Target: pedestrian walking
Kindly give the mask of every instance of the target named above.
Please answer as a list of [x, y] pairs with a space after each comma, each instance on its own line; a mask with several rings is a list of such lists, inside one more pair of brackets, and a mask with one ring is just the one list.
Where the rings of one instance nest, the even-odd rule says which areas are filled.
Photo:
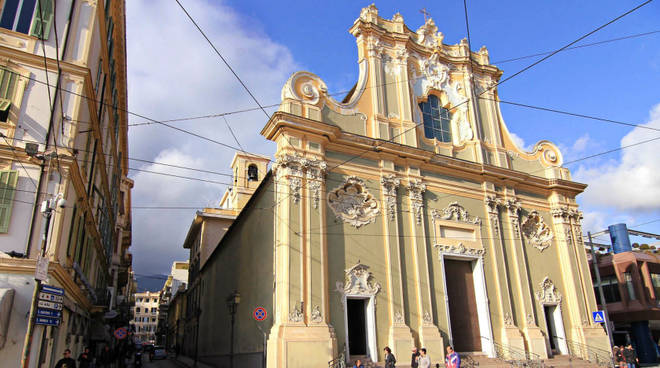
[[424, 348], [421, 349], [421, 354], [418, 359], [418, 363], [419, 368], [430, 368], [431, 366], [431, 360], [429, 356], [427, 354], [427, 350]]
[[76, 364], [75, 360], [71, 357], [71, 350], [67, 348], [63, 353], [63, 358], [60, 359], [56, 364], [55, 368], [76, 368]]
[[359, 358], [355, 363], [354, 362], [353, 368], [364, 368], [364, 366]]
[[386, 346], [384, 349], [385, 353], [385, 368], [394, 368], [396, 363], [396, 361], [395, 357], [392, 353], [390, 348]]
[[90, 352], [90, 350], [87, 346], [82, 353], [80, 355], [78, 359], [79, 367], [80, 368], [91, 368], [92, 362], [92, 358]]
[[622, 349], [618, 346], [615, 345], [613, 348], [613, 354], [615, 362], [615, 366], [620, 368], [624, 368], [627, 367], [623, 353]]
[[639, 363], [639, 361], [635, 350], [630, 343], [629, 345], [624, 348], [626, 349], [623, 349], [623, 354], [627, 367], [628, 368], [635, 368]]
[[459, 355], [459, 354], [454, 351], [453, 347], [449, 346], [448, 346], [446, 350], [447, 350], [446, 363], [446, 368], [460, 368], [461, 363], [461, 359]]
[[411, 368], [417, 368], [418, 366], [418, 359], [420, 355], [420, 354], [417, 348], [415, 346], [412, 350], [411, 363]]
[[99, 360], [99, 365], [103, 368], [110, 368], [112, 365], [114, 356], [108, 345], [105, 345], [100, 355]]

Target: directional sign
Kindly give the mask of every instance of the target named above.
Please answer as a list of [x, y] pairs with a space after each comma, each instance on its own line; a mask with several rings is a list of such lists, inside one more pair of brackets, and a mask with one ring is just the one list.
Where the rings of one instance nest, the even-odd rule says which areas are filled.
[[62, 310], [62, 305], [61, 303], [57, 303], [40, 300], [38, 302], [38, 307], [41, 308], [52, 309], [60, 311]]
[[254, 318], [258, 321], [262, 321], [266, 319], [267, 315], [267, 314], [266, 310], [262, 307], [256, 307], [253, 313]]
[[60, 322], [60, 319], [58, 318], [41, 317], [37, 317], [35, 323], [37, 324], [51, 326], [59, 326]]
[[42, 300], [58, 303], [62, 303], [64, 298], [60, 295], [50, 294], [51, 293], [40, 292], [39, 295], [39, 299]]
[[62, 317], [62, 312], [53, 310], [43, 309], [38, 308], [37, 311], [37, 316], [41, 317], [60, 318]]
[[59, 295], [64, 295], [64, 289], [56, 287], [49, 285], [42, 285], [41, 287], [41, 291], [44, 292]]
[[594, 322], [597, 323], [604, 323], [605, 321], [605, 316], [604, 311], [601, 310], [599, 311], [592, 312], [592, 317]]
[[114, 335], [116, 338], [121, 340], [122, 339], [126, 338], [128, 334], [126, 328], [122, 327], [119, 327], [121, 328], [117, 328], [114, 332]]

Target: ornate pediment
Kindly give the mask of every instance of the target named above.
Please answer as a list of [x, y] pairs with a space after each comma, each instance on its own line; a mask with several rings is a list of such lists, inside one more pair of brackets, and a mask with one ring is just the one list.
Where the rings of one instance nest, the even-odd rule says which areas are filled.
[[452, 202], [445, 208], [441, 211], [436, 210], [432, 210], [432, 215], [434, 219], [447, 220], [457, 221], [462, 222], [473, 224], [480, 224], [481, 220], [477, 217], [470, 216], [466, 210], [457, 202]]
[[380, 291], [381, 287], [380, 283], [375, 282], [371, 272], [368, 271], [369, 267], [358, 262], [357, 264], [345, 271], [345, 279], [343, 283], [339, 282], [336, 283], [336, 287], [337, 291], [344, 295], [359, 296], [375, 296]]
[[328, 203], [337, 218], [357, 228], [373, 222], [379, 213], [378, 202], [373, 196], [364, 189], [365, 186], [364, 181], [354, 176], [349, 176], [346, 180], [345, 184], [328, 193]]
[[532, 211], [521, 225], [521, 230], [526, 240], [532, 245], [541, 251], [542, 251], [549, 247], [553, 238], [553, 233], [548, 225], [544, 223], [543, 217], [536, 211]]
[[562, 296], [560, 292], [556, 290], [556, 288], [553, 282], [549, 277], [545, 277], [539, 285], [541, 289], [535, 293], [536, 297], [540, 304], [561, 304]]

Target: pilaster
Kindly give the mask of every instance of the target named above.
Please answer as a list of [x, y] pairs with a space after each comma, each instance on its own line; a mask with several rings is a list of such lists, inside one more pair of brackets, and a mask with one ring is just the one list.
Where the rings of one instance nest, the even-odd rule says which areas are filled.
[[420, 326], [419, 331], [420, 343], [427, 349], [429, 354], [433, 356], [444, 356], [444, 341], [437, 326], [433, 320], [433, 313], [431, 301], [430, 274], [428, 267], [429, 261], [426, 243], [428, 239], [424, 221], [424, 208], [423, 194], [426, 190], [426, 186], [421, 180], [414, 178], [409, 178], [407, 187], [409, 192], [412, 239], [412, 255], [414, 262], [416, 272], [417, 284], [416, 294], [417, 298], [417, 314], [420, 319], [418, 325]]

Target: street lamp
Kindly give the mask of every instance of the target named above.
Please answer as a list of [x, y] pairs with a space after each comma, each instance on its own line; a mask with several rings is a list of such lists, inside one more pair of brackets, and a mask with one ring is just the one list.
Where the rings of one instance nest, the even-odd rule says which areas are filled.
[[231, 316], [231, 322], [230, 345], [230, 368], [234, 367], [233, 363], [234, 357], [234, 332], [235, 316], [238, 304], [240, 303], [240, 293], [234, 289], [234, 292], [227, 297], [226, 300], [228, 311]]

